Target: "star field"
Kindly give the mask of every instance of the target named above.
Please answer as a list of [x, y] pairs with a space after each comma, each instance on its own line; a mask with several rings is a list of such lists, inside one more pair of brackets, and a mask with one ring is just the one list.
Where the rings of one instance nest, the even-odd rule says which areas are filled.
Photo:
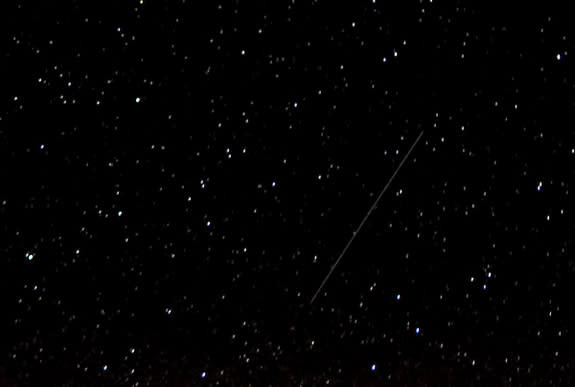
[[[104, 3], [73, 1], [36, 4], [18, 1], [2, 4], [0, 126], [0, 268], [2, 332], [0, 385], [304, 385], [571, 385], [575, 373], [573, 284], [575, 279], [574, 239], [575, 231], [575, 72], [571, 60], [575, 46], [567, 10], [544, 5], [507, 9], [466, 1], [425, 0], [397, 3], [367, 0], [341, 5], [323, 0], [193, 2], [140, 0]], [[312, 305], [309, 300], [422, 129], [424, 135]]]

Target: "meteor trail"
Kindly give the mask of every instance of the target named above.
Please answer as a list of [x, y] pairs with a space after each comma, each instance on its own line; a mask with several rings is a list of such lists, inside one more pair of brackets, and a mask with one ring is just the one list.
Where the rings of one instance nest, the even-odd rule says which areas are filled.
[[413, 144], [404, 157], [395, 171], [390, 178], [369, 210], [357, 228], [353, 233], [351, 237], [339, 256], [335, 263], [332, 265], [330, 270], [315, 293], [310, 302], [310, 306], [313, 303], [337, 266], [361, 229], [368, 218], [378, 205], [379, 202], [382, 197], [405, 162], [409, 157], [411, 153], [423, 135], [424, 131], [423, 129], [416, 139]]

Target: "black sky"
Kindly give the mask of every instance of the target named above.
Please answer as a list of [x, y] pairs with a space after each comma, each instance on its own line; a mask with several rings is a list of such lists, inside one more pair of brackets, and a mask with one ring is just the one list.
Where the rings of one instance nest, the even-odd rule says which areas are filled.
[[[37, 4], [11, 0], [0, 9], [0, 275], [2, 318], [1, 385], [423, 385], [570, 385], [575, 373], [573, 288], [575, 261], [573, 256], [575, 159], [573, 38], [568, 10], [546, 6], [509, 9], [484, 6], [478, 1], [350, 2], [344, 5], [323, 0], [197, 2], [135, 0], [111, 2], [62, 1]], [[308, 302], [355, 229], [421, 130], [424, 136], [313, 305]]]

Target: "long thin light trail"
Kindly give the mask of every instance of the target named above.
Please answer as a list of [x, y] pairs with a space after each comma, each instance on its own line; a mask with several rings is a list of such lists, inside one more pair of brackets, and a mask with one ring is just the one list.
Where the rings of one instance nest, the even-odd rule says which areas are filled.
[[365, 216], [340, 254], [337, 260], [332, 266], [330, 270], [315, 293], [310, 302], [311, 305], [315, 300], [337, 266], [354, 240], [372, 212], [377, 208], [378, 204], [382, 197], [389, 187], [403, 165], [409, 157], [415, 147], [423, 135], [424, 131], [423, 129], [398, 166], [395, 171], [386, 184]]

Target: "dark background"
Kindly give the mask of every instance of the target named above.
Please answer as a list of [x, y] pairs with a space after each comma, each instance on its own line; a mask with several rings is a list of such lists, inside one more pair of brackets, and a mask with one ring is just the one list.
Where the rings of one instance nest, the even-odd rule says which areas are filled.
[[[575, 373], [573, 285], [575, 265], [573, 254], [575, 156], [573, 39], [567, 9], [486, 7], [477, 1], [392, 2], [365, 0], [343, 4], [322, 0], [268, 1], [145, 1], [78, 2], [3, 2], [0, 12], [0, 271], [0, 385], [326, 385], [569, 385]], [[351, 235], [421, 130], [426, 133], [314, 304], [308, 302]]]

